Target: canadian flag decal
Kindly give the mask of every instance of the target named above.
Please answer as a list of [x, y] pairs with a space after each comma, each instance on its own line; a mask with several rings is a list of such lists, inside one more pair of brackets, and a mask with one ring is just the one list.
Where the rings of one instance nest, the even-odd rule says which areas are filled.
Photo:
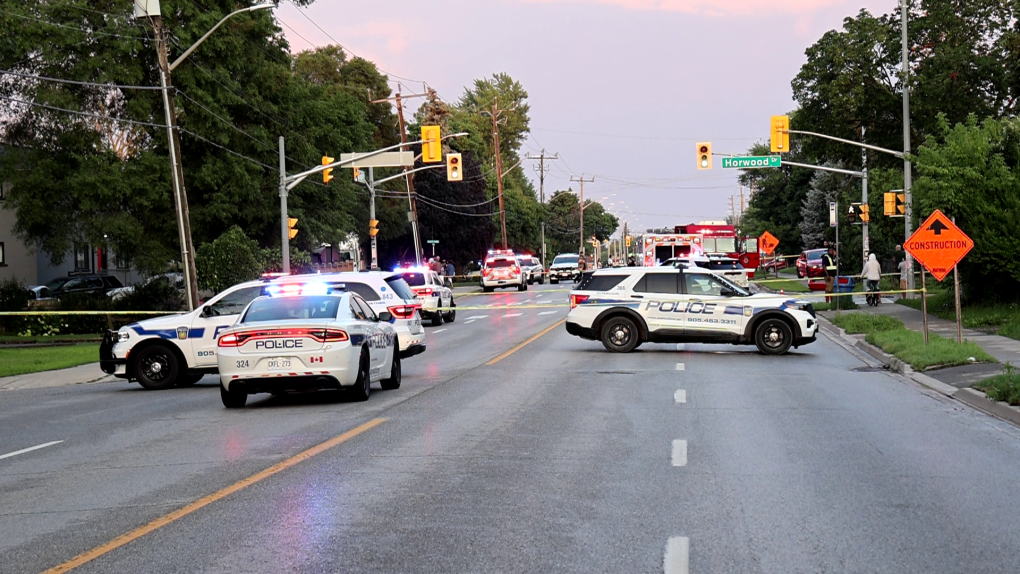
[[310, 360], [311, 363], [322, 363], [323, 361], [323, 357], [319, 356], [321, 357], [311, 357]]

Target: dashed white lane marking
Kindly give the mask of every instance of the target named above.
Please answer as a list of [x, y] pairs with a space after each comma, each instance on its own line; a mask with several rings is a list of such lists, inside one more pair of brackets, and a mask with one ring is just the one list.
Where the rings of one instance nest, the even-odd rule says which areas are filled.
[[442, 328], [444, 329], [439, 329], [431, 332], [434, 334], [440, 333], [447, 330], [446, 328]]
[[681, 343], [679, 344], [677, 344], [677, 349], [678, 351], [682, 351], [685, 350], [685, 344]]
[[685, 366], [684, 363], [682, 363], [678, 362], [677, 364], [676, 362], [676, 368], [675, 370], [679, 371], [683, 371], [685, 370]]
[[673, 441], [672, 446], [672, 466], [677, 467], [682, 467], [687, 465], [687, 441], [678, 439]]
[[515, 317], [523, 315], [523, 313], [509, 313], [502, 316], [506, 318], [509, 317]]
[[472, 320], [486, 318], [490, 315], [475, 315], [477, 316], [466, 317], [465, 320]]
[[676, 403], [686, 403], [686, 391], [683, 389], [677, 389], [674, 394], [674, 398]]
[[539, 294], [534, 298], [538, 299], [536, 298], [540, 298], [544, 295], [541, 294]]
[[686, 537], [670, 537], [668, 540], [666, 550], [664, 557], [663, 569], [665, 574], [688, 574], [689, 570], [689, 539]]
[[553, 311], [549, 311], [539, 312], [538, 315], [544, 315], [555, 314], [560, 312], [560, 310], [551, 310]]
[[30, 447], [16, 451], [0, 455], [0, 459], [4, 459], [37, 450], [65, 442], [62, 440], [57, 440]]

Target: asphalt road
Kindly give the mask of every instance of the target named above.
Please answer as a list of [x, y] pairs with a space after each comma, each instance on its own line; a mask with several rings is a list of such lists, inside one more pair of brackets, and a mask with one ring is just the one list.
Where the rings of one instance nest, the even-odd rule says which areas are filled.
[[[404, 362], [404, 383], [398, 391], [375, 391], [367, 403], [349, 403], [329, 393], [284, 397], [256, 396], [242, 412], [222, 409], [213, 376], [192, 388], [151, 393], [120, 383], [5, 392], [0, 397], [0, 455], [57, 440], [62, 443], [0, 459], [0, 572], [39, 572], [105, 544], [107, 551], [76, 568], [78, 572], [639, 572], [717, 572], [1020, 572], [1017, 477], [1020, 473], [1020, 430], [880, 371], [825, 337], [784, 357], [764, 357], [748, 346], [645, 345], [630, 355], [608, 354], [599, 344], [570, 337], [559, 324], [567, 309], [541, 303], [566, 300], [561, 285], [518, 292], [459, 297], [457, 322], [427, 329], [428, 352]], [[108, 542], [197, 501], [200, 506], [119, 546]], [[299, 461], [290, 458], [336, 437], [329, 447]], [[261, 480], [203, 499], [254, 475]], [[549, 327], [553, 330], [504, 357], [512, 349]], [[500, 304], [500, 309], [468, 310], [470, 304]], [[257, 474], [287, 460], [275, 474]]]

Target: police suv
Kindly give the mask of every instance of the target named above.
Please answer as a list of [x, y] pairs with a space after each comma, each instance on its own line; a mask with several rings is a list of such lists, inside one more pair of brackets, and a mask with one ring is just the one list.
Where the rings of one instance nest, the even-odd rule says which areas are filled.
[[786, 353], [790, 348], [814, 342], [818, 327], [815, 310], [809, 302], [793, 299], [786, 295], [754, 294], [706, 268], [651, 267], [647, 268], [614, 268], [597, 271], [588, 277], [570, 295], [571, 309], [566, 320], [566, 329], [570, 334], [588, 339], [601, 341], [607, 350], [615, 352], [630, 352], [644, 342], [683, 342], [753, 344], [763, 353], [773, 355]]
[[107, 331], [100, 346], [100, 368], [105, 372], [130, 381], [137, 381], [146, 389], [155, 390], [194, 384], [205, 375], [217, 372], [217, 341], [221, 333], [235, 324], [244, 308], [259, 296], [266, 295], [271, 286], [310, 281], [328, 283], [332, 289], [342, 289], [360, 295], [376, 313], [387, 312], [398, 338], [400, 358], [406, 358], [425, 352], [425, 331], [421, 322], [421, 304], [402, 277], [397, 273], [376, 271], [282, 276], [245, 282], [226, 289], [190, 313], [153, 318], [121, 327], [118, 331]]

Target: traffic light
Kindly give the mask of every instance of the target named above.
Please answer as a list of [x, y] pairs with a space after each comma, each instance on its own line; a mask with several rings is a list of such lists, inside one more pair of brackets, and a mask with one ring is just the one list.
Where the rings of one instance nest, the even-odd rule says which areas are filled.
[[905, 213], [905, 194], [894, 192], [886, 192], [884, 195], [884, 215], [892, 217], [902, 217]]
[[361, 176], [360, 168], [354, 166], [353, 171], [353, 177], [355, 182], [359, 182], [360, 180], [360, 174]]
[[287, 218], [288, 228], [288, 238], [293, 239], [298, 233], [298, 229], [295, 228], [296, 224], [297, 224], [298, 220], [297, 218]]
[[770, 137], [771, 147], [771, 152], [776, 153], [784, 153], [790, 151], [789, 125], [789, 116], [771, 116], [771, 123]]
[[631, 245], [632, 238], [628, 235], [625, 239], [626, 247], [630, 247]]
[[447, 179], [451, 182], [458, 182], [463, 180], [463, 176], [461, 162], [461, 153], [448, 153], [446, 158], [447, 170]]
[[857, 211], [860, 206], [860, 203], [851, 203], [848, 208], [847, 219], [850, 224], [854, 224], [857, 223]]
[[859, 217], [861, 222], [866, 223], [870, 222], [870, 206], [867, 204], [859, 204]]
[[712, 169], [712, 146], [711, 142], [698, 142], [696, 145], [696, 152], [697, 170], [708, 170]]
[[369, 223], [370, 227], [369, 232], [370, 237], [375, 237], [379, 231], [377, 227], [379, 222], [373, 219]]
[[[327, 183], [333, 178], [332, 174], [333, 168], [329, 168], [324, 170], [323, 171], [323, 182]], [[322, 156], [322, 165], [331, 165], [336, 160], [332, 157], [326, 156]]]
[[441, 136], [441, 131], [440, 126], [430, 126], [429, 125], [421, 127], [422, 151], [422, 159], [423, 163], [436, 163], [442, 161]]

